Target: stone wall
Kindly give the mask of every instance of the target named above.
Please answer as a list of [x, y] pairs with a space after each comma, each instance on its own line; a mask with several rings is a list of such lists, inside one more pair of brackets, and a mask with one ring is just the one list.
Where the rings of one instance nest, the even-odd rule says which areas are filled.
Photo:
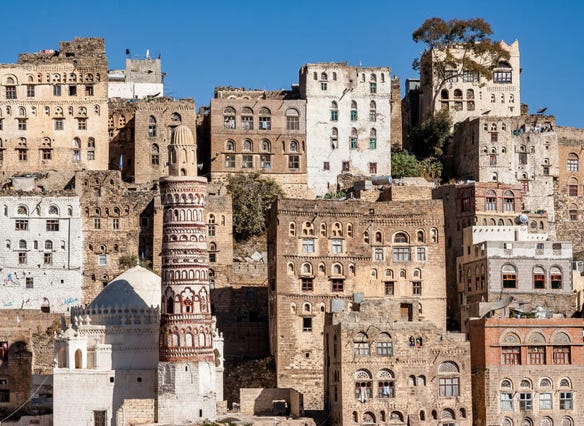
[[[444, 245], [442, 202], [434, 200], [398, 201], [373, 203], [356, 200], [339, 201], [327, 200], [279, 200], [273, 207], [269, 218], [268, 247], [270, 322], [270, 336], [276, 361], [279, 387], [290, 387], [304, 393], [306, 410], [321, 410], [324, 406], [324, 358], [322, 334], [324, 327], [325, 313], [330, 311], [332, 303], [341, 303], [344, 310], [349, 310], [355, 298], [388, 297], [408, 304], [410, 311], [422, 311], [425, 317], [441, 329], [445, 328]], [[402, 259], [398, 252], [407, 257]]]
[[156, 399], [152, 398], [148, 398], [146, 399], [125, 399], [122, 405], [118, 410], [116, 414], [116, 426], [131, 426], [141, 424], [153, 423], [156, 418]]

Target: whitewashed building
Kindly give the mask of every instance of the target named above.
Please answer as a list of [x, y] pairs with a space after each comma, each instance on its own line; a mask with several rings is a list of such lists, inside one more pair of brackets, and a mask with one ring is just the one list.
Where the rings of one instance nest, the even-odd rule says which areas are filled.
[[0, 231], [2, 235], [0, 245], [0, 307], [4, 309], [37, 309], [54, 312], [67, 312], [69, 307], [79, 304], [82, 298], [82, 224], [78, 197], [29, 195], [25, 196], [11, 196], [0, 196]]
[[304, 65], [300, 70], [299, 77], [301, 97], [306, 99], [306, 149], [308, 186], [318, 196], [336, 190], [337, 176], [343, 173], [365, 176], [386, 175], [391, 174], [391, 88], [390, 67], [358, 67], [350, 66], [345, 63], [317, 63]]
[[126, 58], [125, 66], [125, 70], [108, 70], [108, 98], [139, 99], [147, 97], [156, 97], [163, 96], [164, 92], [164, 85], [163, 81], [164, 75], [161, 70], [161, 62], [160, 58], [152, 59], [148, 51], [145, 59], [136, 59]]

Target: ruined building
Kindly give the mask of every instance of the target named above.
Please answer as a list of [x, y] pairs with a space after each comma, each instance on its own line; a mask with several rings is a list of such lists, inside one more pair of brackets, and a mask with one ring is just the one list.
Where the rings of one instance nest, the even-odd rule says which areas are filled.
[[301, 98], [297, 87], [292, 90], [271, 91], [224, 88], [215, 88], [215, 96], [211, 101], [210, 131], [211, 135], [210, 169], [213, 182], [226, 182], [228, 175], [259, 171], [275, 180], [282, 188], [288, 197], [300, 198], [313, 197], [307, 192], [306, 101]]
[[352, 312], [338, 309], [327, 315], [324, 338], [326, 358], [331, 360], [325, 365], [326, 389], [331, 425], [364, 424], [419, 425], [450, 425], [471, 426], [472, 422], [470, 347], [463, 334], [446, 332], [413, 312], [412, 318], [404, 319], [401, 314], [401, 306], [398, 301], [378, 298], [354, 304]]
[[269, 300], [271, 349], [275, 357], [278, 387], [290, 387], [304, 393], [304, 406], [306, 410], [323, 410], [326, 399], [324, 374], [325, 356], [322, 335], [324, 329], [326, 313], [331, 311], [332, 304], [342, 302], [348, 312], [354, 302], [373, 297], [384, 297], [400, 302], [400, 319], [411, 321], [415, 312], [417, 318], [423, 318], [441, 329], [445, 329], [445, 293], [443, 211], [441, 202], [434, 200], [374, 202], [359, 201], [297, 200], [283, 199], [275, 203], [270, 214], [268, 236]]
[[76, 38], [69, 42], [61, 42], [58, 50], [42, 50], [36, 53], [20, 54], [17, 64], [0, 64], [0, 171], [4, 177], [22, 173], [53, 171], [69, 178], [77, 169], [104, 170], [108, 168], [107, 107], [107, 60], [105, 54], [104, 40], [100, 38]]
[[299, 81], [301, 97], [306, 100], [306, 142], [308, 186], [317, 196], [337, 190], [337, 175], [348, 173], [365, 176], [387, 175], [391, 174], [391, 144], [395, 141], [401, 144], [401, 125], [396, 130], [392, 129], [392, 125], [401, 122], [401, 105], [399, 99], [399, 81], [391, 79], [390, 67], [355, 67], [342, 63], [318, 63], [303, 65], [299, 72]]

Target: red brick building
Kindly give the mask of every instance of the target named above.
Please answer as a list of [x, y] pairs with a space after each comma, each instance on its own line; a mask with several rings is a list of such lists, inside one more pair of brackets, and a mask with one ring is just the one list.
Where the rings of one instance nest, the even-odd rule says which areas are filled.
[[584, 353], [583, 344], [584, 320], [579, 318], [484, 318], [470, 320], [470, 329], [474, 425], [479, 426], [495, 425], [508, 426], [558, 425], [571, 426], [584, 424]]

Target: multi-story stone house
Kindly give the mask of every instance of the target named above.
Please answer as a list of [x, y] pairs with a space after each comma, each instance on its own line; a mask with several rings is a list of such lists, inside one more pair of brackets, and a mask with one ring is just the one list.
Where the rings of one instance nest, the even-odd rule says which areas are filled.
[[482, 317], [490, 308], [492, 302], [500, 302], [520, 313], [527, 313], [541, 309], [551, 310], [570, 317], [579, 310], [573, 295], [572, 274], [572, 244], [568, 241], [550, 240], [547, 234], [528, 233], [527, 226], [472, 226], [464, 229], [463, 246], [463, 255], [457, 258], [458, 288], [462, 331], [468, 331], [468, 319], [472, 317]]
[[42, 50], [36, 53], [20, 54], [16, 64], [0, 64], [0, 158], [0, 171], [5, 178], [20, 173], [55, 171], [70, 178], [76, 170], [104, 170], [108, 168], [107, 115], [107, 60], [105, 54], [104, 40], [100, 38], [77, 38], [68, 42], [61, 42], [58, 50]]
[[452, 159], [452, 173], [455, 177], [483, 182], [497, 182], [514, 185], [521, 184], [523, 193], [523, 209], [528, 212], [547, 212], [548, 221], [555, 222], [554, 207], [554, 179], [558, 179], [558, 146], [553, 117], [546, 117], [539, 115], [523, 115], [518, 117], [482, 117], [462, 122], [457, 127], [452, 144], [448, 149]]
[[[443, 185], [433, 190], [433, 198], [443, 199], [444, 211], [444, 226], [446, 238], [446, 249], [445, 253], [447, 290], [449, 326], [458, 329], [460, 322], [460, 310], [456, 266], [456, 258], [463, 255], [463, 230], [470, 226], [511, 226], [519, 224], [519, 218], [523, 211], [523, 194], [521, 185], [511, 185], [498, 182], [471, 182]], [[528, 219], [529, 232], [534, 233], [548, 232], [547, 212], [530, 212]]]
[[324, 373], [325, 357], [322, 334], [324, 330], [325, 316], [333, 302], [344, 301], [348, 310], [353, 302], [372, 297], [384, 297], [401, 301], [400, 316], [406, 320], [412, 319], [415, 312], [440, 329], [445, 329], [444, 243], [442, 202], [437, 200], [370, 202], [361, 201], [301, 200], [282, 199], [273, 205], [270, 215], [268, 234], [268, 266], [271, 350], [275, 356], [278, 387], [291, 387], [303, 393], [305, 410], [323, 410], [325, 401]]
[[389, 67], [358, 67], [350, 66], [345, 63], [317, 63], [303, 65], [299, 72], [299, 80], [301, 97], [306, 100], [306, 170], [308, 177], [308, 186], [318, 197], [337, 189], [337, 175], [348, 173], [369, 177], [379, 175], [391, 175], [391, 145], [393, 140], [401, 144], [401, 125], [392, 133], [392, 123], [401, 122], [401, 105], [399, 95], [399, 80], [391, 78]]
[[[493, 68], [492, 80], [480, 77], [475, 73], [465, 71], [462, 67], [449, 69], [435, 66], [437, 62], [444, 60], [445, 56], [445, 51], [434, 51], [427, 53], [432, 56], [428, 61], [431, 66], [420, 74], [420, 96], [421, 119], [440, 110], [448, 110], [455, 124], [470, 118], [484, 116], [506, 117], [519, 116], [521, 112], [520, 104], [520, 61], [519, 44], [517, 40], [510, 45], [501, 40], [500, 46], [509, 52], [510, 58], [506, 60], [501, 60], [494, 64], [491, 58], [487, 57], [483, 58], [474, 56], [472, 59], [481, 64]], [[450, 52], [457, 60], [470, 53], [460, 48], [454, 48]]]
[[5, 419], [16, 410], [22, 410], [26, 412], [30, 407], [33, 364], [32, 341], [32, 334], [29, 328], [18, 326], [9, 327], [3, 324], [0, 334], [0, 415]]
[[110, 142], [110, 168], [121, 170], [122, 178], [127, 181], [141, 184], [156, 181], [161, 178], [168, 175], [169, 154], [168, 147], [172, 140], [174, 129], [180, 125], [185, 125], [196, 135], [196, 114], [194, 101], [190, 99], [175, 100], [165, 97], [133, 100], [110, 99], [108, 127]]
[[584, 324], [582, 318], [494, 318], [472, 319], [470, 325], [472, 377], [473, 425], [480, 426], [494, 425], [511, 426], [515, 425], [572, 426], [584, 424], [584, 417], [582, 412], [584, 361], [582, 343]]
[[80, 303], [82, 299], [82, 223], [79, 198], [72, 193], [61, 192], [47, 195], [3, 193], [0, 197], [0, 229], [5, 238], [0, 247], [0, 272], [2, 279], [0, 290], [0, 309], [33, 309], [58, 312], [67, 312], [70, 306]]
[[558, 168], [559, 172], [557, 180], [554, 184], [554, 194], [556, 219], [556, 234], [558, 238], [572, 240], [574, 253], [578, 260], [582, 260], [582, 254], [584, 250], [584, 237], [580, 231], [583, 225], [584, 217], [584, 164], [581, 160], [584, 156], [584, 129], [570, 128], [557, 126], [555, 130], [558, 137]]
[[288, 197], [301, 198], [308, 197], [306, 182], [307, 153], [306, 140], [306, 101], [301, 98], [297, 86], [290, 90], [271, 91], [224, 88], [215, 88], [215, 96], [211, 101], [210, 127], [211, 137], [211, 149], [210, 156], [212, 182], [225, 182], [228, 176], [237, 173], [261, 172], [275, 180], [282, 188]]
[[354, 304], [351, 312], [341, 311], [328, 313], [324, 336], [327, 361], [325, 368], [327, 390], [328, 410], [332, 425], [364, 424], [403, 425], [472, 425], [470, 346], [463, 334], [446, 332], [413, 312], [412, 319], [402, 319], [400, 302], [379, 298]]
[[79, 195], [83, 220], [83, 248], [77, 252], [83, 254], [83, 303], [88, 303], [96, 297], [106, 284], [125, 269], [136, 265], [126, 264], [132, 259], [143, 261], [152, 261], [154, 256], [158, 256], [160, 246], [153, 247], [154, 236], [150, 227], [153, 222], [148, 214], [142, 214], [153, 210], [149, 208], [157, 192], [141, 188], [130, 190], [121, 180], [119, 171], [88, 171], [76, 173], [74, 184], [75, 191]]

